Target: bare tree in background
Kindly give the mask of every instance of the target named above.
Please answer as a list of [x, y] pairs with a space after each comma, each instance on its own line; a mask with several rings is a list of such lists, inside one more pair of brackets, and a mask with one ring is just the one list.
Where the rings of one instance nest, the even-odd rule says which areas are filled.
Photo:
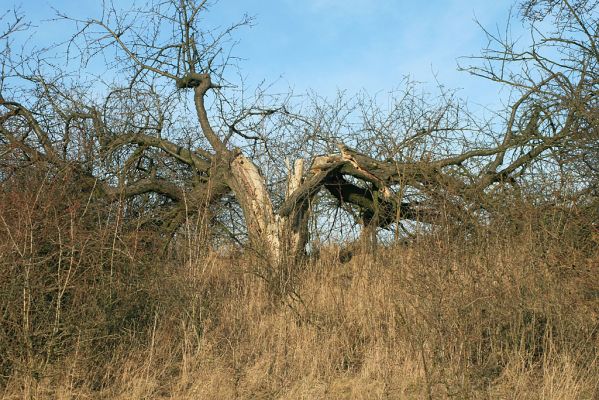
[[[566, 0], [529, 0], [519, 4], [520, 15], [529, 31], [529, 36], [517, 40], [506, 34], [487, 32], [488, 43], [475, 66], [464, 68], [475, 75], [494, 81], [511, 89], [516, 98], [510, 106], [510, 113], [505, 122], [505, 137], [510, 138], [527, 131], [536, 147], [524, 146], [513, 156], [523, 155], [529, 158], [523, 165], [528, 165], [539, 159], [545, 161], [541, 165], [552, 170], [551, 174], [570, 182], [574, 181], [579, 190], [596, 192], [599, 139], [598, 128], [599, 103], [597, 96], [599, 89], [599, 60], [598, 41], [599, 33], [598, 2], [591, 0], [570, 1]], [[553, 183], [560, 184], [557, 178]]]
[[[232, 83], [230, 72], [237, 62], [230, 54], [233, 31], [252, 22], [248, 17], [222, 31], [201, 30], [209, 2], [186, 0], [150, 3], [144, 9], [125, 12], [107, 8], [100, 19], [79, 20], [60, 16], [76, 25], [77, 33], [59, 48], [65, 59], [91, 71], [101, 70], [92, 80], [50, 64], [50, 57], [10, 57], [3, 74], [0, 125], [2, 164], [16, 169], [34, 163], [75, 171], [84, 189], [100, 202], [126, 201], [129, 213], [144, 215], [170, 237], [190, 218], [199, 217], [214, 231], [222, 229], [238, 239], [224, 215], [240, 210], [247, 239], [243, 242], [275, 270], [296, 263], [304, 253], [308, 239], [308, 220], [318, 198], [329, 197], [329, 209], [344, 208], [354, 213], [367, 241], [373, 242], [378, 228], [389, 228], [407, 220], [438, 224], [443, 220], [442, 208], [451, 207], [466, 225], [477, 220], [478, 213], [491, 207], [494, 190], [505, 185], [517, 186], [539, 168], [576, 168], [582, 164], [596, 174], [597, 112], [597, 22], [590, 10], [583, 14], [564, 0], [559, 5], [557, 31], [546, 37], [535, 29], [536, 18], [529, 17], [534, 43], [520, 53], [508, 40], [489, 34], [490, 46], [469, 71], [513, 88], [519, 97], [512, 103], [502, 128], [473, 116], [453, 94], [443, 90], [437, 99], [419, 95], [412, 87], [398, 93], [388, 109], [382, 109], [367, 95], [354, 101], [340, 99], [332, 103], [312, 98], [312, 104], [297, 105], [288, 97], [270, 97], [260, 90], [248, 94], [246, 87]], [[537, 2], [524, 9], [536, 10]], [[7, 36], [18, 29], [8, 28]]]

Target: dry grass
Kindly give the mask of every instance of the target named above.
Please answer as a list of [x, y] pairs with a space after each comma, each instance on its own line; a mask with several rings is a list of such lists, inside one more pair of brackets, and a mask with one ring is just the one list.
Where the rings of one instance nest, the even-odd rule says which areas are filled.
[[140, 231], [126, 232], [109, 216], [96, 212], [91, 220], [82, 219], [83, 211], [59, 214], [52, 190], [42, 190], [24, 202], [8, 201], [4, 191], [0, 209], [1, 308], [0, 343], [0, 392], [4, 399], [185, 399], [212, 398], [349, 399], [497, 398], [514, 399], [594, 399], [599, 397], [599, 258], [590, 228], [574, 216], [542, 218], [530, 209], [509, 217], [518, 223], [496, 224], [493, 231], [470, 233], [468, 238], [449, 230], [421, 237], [412, 244], [381, 249], [377, 256], [358, 255], [346, 265], [337, 262], [335, 248], [322, 249], [319, 259], [307, 262], [296, 275], [292, 290], [285, 296], [272, 296], [269, 284], [254, 273], [257, 267], [248, 255], [228, 257], [209, 252], [197, 259], [159, 259]]

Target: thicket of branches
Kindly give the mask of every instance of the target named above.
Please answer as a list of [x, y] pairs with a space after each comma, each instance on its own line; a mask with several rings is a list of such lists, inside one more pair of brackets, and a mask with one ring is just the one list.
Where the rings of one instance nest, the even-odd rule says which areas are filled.
[[[218, 365], [237, 391], [251, 386], [252, 361], [268, 353], [264, 337], [286, 349], [268, 365], [285, 379], [288, 363], [307, 366], [287, 357], [288, 340], [275, 335], [283, 331], [320, 358], [322, 338], [344, 345], [330, 347], [331, 370], [313, 368], [313, 374], [352, 374], [367, 363], [366, 350], [386, 355], [387, 371], [406, 359], [417, 359], [419, 394], [433, 398], [439, 385], [468, 397], [505, 373], [554, 366], [591, 371], [571, 385], [580, 393], [597, 393], [590, 383], [597, 370], [597, 251], [599, 207], [599, 100], [598, 3], [594, 1], [531, 0], [517, 4], [517, 21], [528, 28], [525, 38], [483, 29], [489, 42], [480, 55], [461, 59], [460, 68], [480, 79], [494, 80], [509, 96], [507, 106], [481, 113], [442, 85], [433, 95], [406, 78], [384, 103], [366, 93], [326, 99], [317, 95], [271, 94], [267, 87], [249, 88], [236, 79], [235, 37], [252, 19], [245, 17], [222, 30], [203, 30], [211, 3], [206, 1], [156, 1], [128, 11], [108, 7], [100, 17], [80, 20], [58, 13], [52, 24], [72, 30], [62, 43], [45, 46], [24, 39], [35, 29], [18, 10], [0, 18], [0, 388], [14, 386], [26, 394], [44, 379], [55, 382], [67, 375], [71, 389], [109, 390], [120, 366], [110, 357], [150, 348], [144, 380], [161, 361], [155, 335], [181, 346], [164, 346], [161, 358], [183, 366], [156, 370], [156, 381], [167, 381], [195, 366], [201, 373]], [[356, 254], [345, 275], [330, 271]], [[265, 316], [273, 320], [258, 328], [254, 319]], [[53, 365], [68, 365], [69, 372], [53, 372]], [[88, 375], [72, 371], [96, 365]]]
[[[229, 49], [236, 30], [251, 22], [247, 17], [221, 31], [202, 31], [200, 22], [209, 8], [208, 2], [161, 2], [126, 12], [108, 7], [99, 19], [77, 20], [58, 13], [59, 18], [75, 27], [75, 34], [58, 46], [18, 53], [15, 38], [27, 27], [21, 15], [5, 16], [2, 87], [2, 177], [6, 181], [15, 170], [38, 165], [52, 173], [69, 169], [94, 202], [125, 202], [126, 219], [160, 230], [166, 239], [181, 233], [184, 222], [197, 217], [208, 225], [206, 240], [229, 240], [252, 249], [274, 268], [300, 260], [311, 237], [327, 237], [319, 226], [330, 226], [340, 213], [345, 216], [343, 226], [361, 225], [362, 236], [372, 242], [379, 228], [411, 234], [402, 222], [415, 221], [434, 226], [448, 215], [463, 220], [465, 225], [492, 224], [494, 203], [504, 201], [501, 192], [520, 193], [531, 190], [549, 204], [581, 203], [590, 206], [597, 192], [597, 22], [591, 2], [529, 2], [521, 5], [521, 14], [531, 31], [522, 49], [511, 37], [486, 31], [489, 43], [481, 56], [468, 59], [463, 69], [510, 88], [512, 103], [486, 121], [475, 115], [453, 93], [441, 88], [437, 96], [424, 95], [410, 81], [392, 97], [389, 107], [382, 108], [368, 95], [327, 101], [311, 95], [299, 103], [291, 97], [272, 96], [259, 88], [251, 92], [232, 80], [227, 68], [236, 62]], [[539, 30], [540, 23], [555, 30]]]

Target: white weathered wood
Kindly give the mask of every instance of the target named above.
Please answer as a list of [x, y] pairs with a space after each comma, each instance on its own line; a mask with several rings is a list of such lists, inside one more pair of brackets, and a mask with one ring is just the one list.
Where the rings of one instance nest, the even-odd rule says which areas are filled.
[[[295, 254], [303, 249], [305, 245], [305, 227], [295, 225], [305, 223], [304, 219], [295, 214], [284, 217], [277, 215], [274, 211], [264, 178], [254, 163], [240, 153], [231, 163], [231, 174], [232, 178], [230, 183], [242, 208], [250, 236], [251, 244], [265, 256], [271, 265], [279, 265], [287, 255]], [[292, 171], [289, 163], [289, 174], [288, 178], [286, 196], [290, 195], [301, 186], [303, 176], [304, 162], [301, 158], [294, 162]]]
[[287, 158], [287, 163], [289, 174], [288, 173], [287, 187], [286, 198], [288, 198], [295, 190], [299, 188], [302, 183], [304, 168], [304, 159], [299, 159], [295, 160], [294, 164], [292, 169], [288, 159]]

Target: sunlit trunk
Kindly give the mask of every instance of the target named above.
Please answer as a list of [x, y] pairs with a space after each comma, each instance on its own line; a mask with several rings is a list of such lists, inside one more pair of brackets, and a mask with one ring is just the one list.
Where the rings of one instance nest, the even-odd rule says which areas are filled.
[[[277, 268], [289, 264], [295, 264], [303, 254], [307, 240], [307, 229], [306, 206], [298, 205], [289, 216], [282, 217], [275, 213], [265, 180], [254, 163], [241, 154], [231, 162], [231, 177], [229, 183], [238, 201], [242, 208], [249, 236], [249, 244], [252, 250], [267, 262], [269, 266]], [[301, 183], [303, 171], [303, 160], [298, 160], [290, 172], [286, 196], [289, 196]]]

